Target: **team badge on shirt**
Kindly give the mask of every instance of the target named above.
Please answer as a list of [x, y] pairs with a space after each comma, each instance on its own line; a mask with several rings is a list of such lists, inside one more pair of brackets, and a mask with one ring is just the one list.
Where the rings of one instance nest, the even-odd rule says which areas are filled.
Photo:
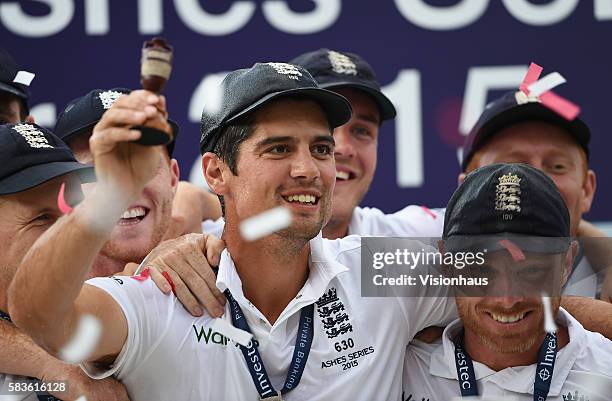
[[322, 322], [328, 338], [333, 339], [339, 336], [353, 331], [352, 325], [350, 321], [349, 315], [345, 312], [345, 308], [342, 302], [338, 298], [336, 289], [332, 287], [316, 302], [317, 307], [317, 311]]

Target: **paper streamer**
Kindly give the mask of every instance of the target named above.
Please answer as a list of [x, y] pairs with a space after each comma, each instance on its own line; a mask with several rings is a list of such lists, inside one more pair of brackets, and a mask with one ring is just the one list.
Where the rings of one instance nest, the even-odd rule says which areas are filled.
[[540, 98], [541, 102], [549, 108], [557, 113], [566, 119], [570, 121], [574, 120], [580, 112], [580, 107], [568, 100], [558, 95], [551, 91], [541, 94]]
[[57, 202], [58, 207], [62, 214], [66, 215], [72, 212], [73, 208], [66, 202], [65, 197], [65, 182], [62, 182], [58, 195]]
[[501, 240], [497, 242], [499, 243], [498, 244], [503, 247], [510, 253], [512, 257], [515, 262], [521, 261], [526, 259], [524, 254], [520, 248], [509, 240]]
[[543, 69], [542, 67], [532, 62], [530, 65], [528, 70], [524, 78], [522, 83], [520, 85], [520, 90], [527, 95], [529, 94], [528, 86], [537, 81]]
[[424, 212], [430, 216], [434, 219], [437, 219], [438, 216], [428, 208], [426, 206], [422, 205], [421, 208], [423, 211]]
[[292, 218], [291, 212], [286, 208], [281, 206], [269, 210], [247, 219], [240, 224], [240, 231], [243, 238], [248, 241], [253, 241], [287, 227], [291, 224]]
[[225, 336], [229, 338], [233, 341], [241, 345], [247, 347], [252, 338], [252, 334], [245, 331], [237, 328], [230, 324], [226, 321], [217, 317], [213, 321], [211, 326], [212, 330], [220, 333]]
[[25, 71], [18, 71], [18, 72], [13, 80], [14, 83], [17, 83], [22, 84], [26, 86], [30, 85], [35, 76], [33, 73]]
[[551, 307], [550, 298], [543, 293], [542, 297], [542, 302], [544, 310], [544, 327], [545, 331], [549, 333], [553, 333], [557, 331], [557, 326], [553, 317], [552, 309]]
[[60, 359], [71, 364], [78, 364], [87, 360], [97, 345], [101, 335], [102, 330], [102, 326], [99, 320], [93, 316], [85, 314], [81, 317], [77, 325], [77, 328], [71, 340], [60, 350], [59, 355]]
[[557, 72], [553, 72], [533, 83], [528, 86], [529, 95], [538, 97], [545, 93], [562, 84], [566, 82], [566, 79], [562, 75]]
[[163, 271], [162, 275], [166, 280], [170, 286], [172, 291], [175, 296], [176, 294], [176, 286], [174, 282], [171, 277], [167, 271]]
[[149, 268], [145, 268], [138, 274], [133, 275], [135, 276], [131, 276], [131, 278], [141, 282], [146, 281], [150, 276], [150, 270]]

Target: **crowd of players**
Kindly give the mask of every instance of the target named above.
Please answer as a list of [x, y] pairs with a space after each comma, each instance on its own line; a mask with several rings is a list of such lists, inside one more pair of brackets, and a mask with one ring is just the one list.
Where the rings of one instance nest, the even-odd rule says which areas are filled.
[[[444, 210], [411, 205], [393, 214], [359, 206], [375, 175], [379, 127], [395, 117], [395, 107], [381, 91], [371, 66], [358, 55], [323, 49], [299, 55], [288, 63], [263, 63], [232, 72], [224, 81], [221, 109], [203, 112], [200, 143], [204, 175], [214, 195], [179, 180], [179, 166], [172, 156], [174, 141], [164, 147], [145, 147], [128, 143], [139, 135], [128, 127], [168, 118], [164, 98], [144, 91], [122, 89], [94, 90], [67, 105], [52, 131], [36, 125], [29, 114], [27, 85], [15, 81], [19, 68], [6, 52], [0, 52], [0, 238], [4, 254], [0, 274], [0, 310], [7, 312], [0, 322], [0, 367], [4, 395], [11, 380], [68, 381], [68, 391], [50, 393], [61, 399], [113, 400], [266, 399], [444, 400], [471, 395], [558, 400], [611, 400], [612, 396], [612, 273], [608, 273], [607, 246], [587, 239], [604, 235], [581, 218], [589, 210], [596, 190], [595, 173], [588, 167], [590, 131], [579, 118], [568, 120], [535, 99], [526, 103], [513, 91], [490, 103], [466, 140], [459, 187]], [[361, 236], [458, 238], [502, 233], [540, 237], [574, 238], [554, 252], [522, 247], [526, 254], [545, 255], [561, 272], [549, 284], [564, 294], [550, 298], [558, 329], [554, 334], [544, 332], [544, 307], [540, 297], [453, 297], [450, 288], [441, 287], [434, 296], [367, 298], [360, 295]], [[103, 325], [102, 337], [81, 368], [57, 359], [85, 313], [95, 316]], [[251, 243], [240, 235], [240, 221], [281, 204], [293, 212], [290, 227]], [[212, 328], [216, 317], [253, 333], [255, 339], [247, 347], [235, 346]], [[519, 186], [520, 208], [494, 200], [502, 176]], [[513, 247], [499, 251], [497, 263], [524, 269]], [[137, 280], [127, 278], [152, 250]], [[30, 394], [28, 400], [53, 396]], [[57, 202], [60, 191], [69, 205]], [[179, 128], [171, 122], [176, 141]]]

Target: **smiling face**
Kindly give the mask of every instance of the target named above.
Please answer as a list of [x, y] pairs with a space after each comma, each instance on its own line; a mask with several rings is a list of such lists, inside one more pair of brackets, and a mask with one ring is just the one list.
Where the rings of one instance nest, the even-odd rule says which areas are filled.
[[236, 176], [224, 162], [216, 164], [221, 177], [211, 177], [210, 171], [211, 155], [206, 153], [204, 160], [205, 174], [210, 187], [218, 194], [225, 197], [226, 226], [236, 226], [239, 222], [277, 206], [287, 207], [291, 211], [293, 219], [291, 226], [274, 235], [307, 241], [315, 237], [329, 218], [331, 210], [331, 199], [335, 178], [335, 167], [333, 155], [334, 143], [326, 117], [318, 104], [312, 101], [292, 98], [282, 98], [263, 107], [255, 113], [255, 128], [251, 135], [239, 145]]
[[[62, 182], [68, 182], [67, 191], [75, 191], [80, 195], [80, 187], [71, 183], [71, 181], [65, 174], [48, 182], [19, 193], [0, 196], [0, 240], [2, 257], [0, 263], [0, 274], [12, 277], [27, 252], [38, 238], [62, 215], [57, 206], [57, 195]], [[67, 200], [71, 195], [67, 193]]]
[[582, 215], [590, 210], [596, 186], [595, 172], [588, 169], [584, 152], [570, 135], [560, 127], [539, 121], [528, 121], [510, 126], [499, 132], [476, 153], [467, 170], [496, 163], [522, 163], [530, 165], [544, 172], [554, 181], [566, 204], [570, 213], [572, 235], [576, 235], [578, 225]]
[[[486, 292], [493, 295], [482, 297], [456, 297], [455, 299], [460, 317], [466, 330], [466, 334], [478, 338], [480, 344], [497, 353], [518, 353], [526, 351], [543, 340], [544, 312], [540, 296], [543, 282], [552, 285], [546, 293], [559, 294], [563, 283], [567, 277], [572, 259], [572, 249], [566, 254], [557, 254], [549, 255], [524, 252], [525, 260], [514, 260], [512, 255], [505, 250], [487, 253], [483, 266], [478, 266], [479, 276], [485, 276], [490, 280]], [[556, 316], [560, 302], [559, 295], [551, 297], [552, 316]]]
[[349, 224], [354, 208], [358, 206], [367, 192], [373, 179], [376, 168], [378, 139], [380, 120], [379, 110], [375, 102], [365, 92], [346, 87], [332, 89], [347, 98], [351, 104], [353, 111], [350, 121], [334, 130], [333, 136], [336, 143], [335, 153], [336, 167], [336, 184], [333, 197], [333, 210], [330, 227], [341, 224]]
[[[109, 241], [105, 244], [100, 253], [115, 261], [120, 261], [124, 263], [140, 261], [156, 246], [160, 243], [170, 224], [173, 200], [178, 182], [179, 172], [178, 165], [175, 159], [169, 159], [165, 149], [160, 149], [160, 157], [164, 159], [159, 165], [157, 173], [154, 177], [145, 187], [139, 198], [129, 207], [113, 230]], [[79, 163], [92, 163], [92, 157], [89, 151], [89, 135], [82, 134], [68, 142]], [[95, 183], [83, 185], [86, 193], [94, 187]], [[93, 275], [97, 274], [94, 265]], [[116, 272], [104, 272], [110, 274]]]

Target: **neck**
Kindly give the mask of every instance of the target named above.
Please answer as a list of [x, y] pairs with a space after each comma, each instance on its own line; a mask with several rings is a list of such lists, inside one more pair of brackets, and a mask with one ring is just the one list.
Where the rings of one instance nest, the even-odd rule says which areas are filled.
[[323, 229], [323, 237], [327, 239], [335, 239], [342, 238], [348, 235], [348, 230], [352, 216], [352, 215], [345, 219], [336, 219], [332, 218], [325, 226]]
[[[495, 371], [500, 371], [509, 367], [526, 366], [536, 363], [538, 359], [538, 352], [545, 338], [546, 333], [542, 333], [530, 348], [522, 352], [499, 352], [491, 349], [489, 344], [485, 344], [475, 332], [465, 327], [464, 338], [464, 346], [466, 351], [472, 360], [482, 363]], [[559, 325], [557, 332], [557, 351], [569, 342], [569, 336], [567, 327]]]
[[271, 324], [275, 322], [291, 300], [295, 298], [307, 280], [309, 271], [308, 260], [310, 252], [310, 247], [307, 241], [303, 239], [289, 240], [274, 234], [252, 242], [247, 242], [242, 239], [237, 229], [226, 226], [223, 234], [223, 238], [242, 282], [243, 292], [246, 298], [261, 311]]
[[99, 277], [106, 277], [111, 276], [123, 271], [127, 263], [119, 260], [113, 259], [106, 255], [101, 252], [100, 251], [94, 260], [92, 267], [88, 276], [88, 278]]

